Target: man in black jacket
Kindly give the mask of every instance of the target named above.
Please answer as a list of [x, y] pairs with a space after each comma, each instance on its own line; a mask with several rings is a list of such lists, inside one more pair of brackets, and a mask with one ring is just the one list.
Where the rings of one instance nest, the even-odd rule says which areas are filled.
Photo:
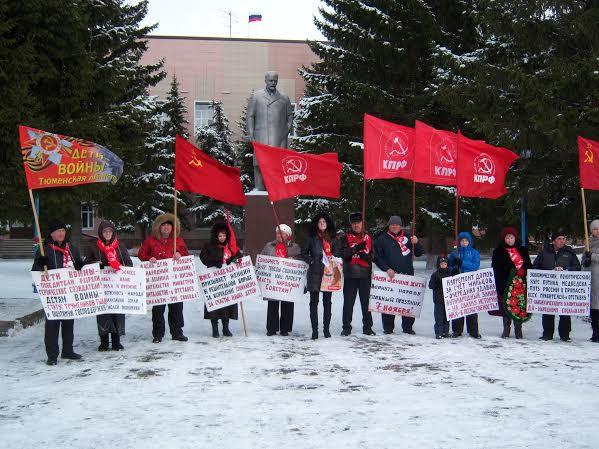
[[[44, 250], [45, 256], [42, 256], [40, 250], [37, 250], [32, 268], [32, 271], [43, 271], [46, 266], [48, 270], [64, 268], [72, 268], [79, 270], [82, 268], [83, 264], [79, 251], [76, 247], [68, 242], [66, 238], [66, 226], [62, 221], [53, 219], [49, 222], [48, 235], [44, 242]], [[74, 319], [50, 320], [46, 319], [45, 324], [45, 334], [44, 338], [48, 365], [56, 365], [59, 353], [58, 336], [62, 326], [62, 337], [63, 343], [62, 358], [75, 360], [81, 359], [81, 355], [75, 353], [73, 349], [74, 331]]]
[[[388, 222], [388, 231], [379, 236], [375, 243], [375, 263], [381, 270], [386, 271], [389, 277], [393, 278], [396, 273], [401, 274], [410, 275], [414, 275], [413, 256], [419, 256], [423, 254], [422, 246], [418, 242], [418, 237], [405, 234], [402, 228], [402, 219], [398, 216], [391, 216]], [[383, 329], [385, 334], [389, 334], [393, 333], [394, 327], [395, 315], [382, 314]], [[404, 333], [415, 334], [413, 327], [416, 318], [402, 316], [402, 329]]]
[[[533, 263], [533, 269], [563, 271], [581, 271], [581, 266], [576, 254], [571, 246], [566, 245], [566, 233], [560, 230], [552, 234], [551, 242], [546, 244]], [[553, 339], [555, 324], [555, 315], [543, 314], [542, 318], [543, 334], [540, 339], [547, 341]], [[561, 341], [570, 341], [569, 334], [571, 330], [571, 317], [567, 315], [560, 315], [559, 319], [558, 330]]]
[[340, 248], [344, 269], [344, 278], [343, 293], [344, 297], [343, 312], [343, 327], [342, 336], [350, 336], [352, 328], [351, 324], [356, 296], [359, 292], [362, 313], [363, 333], [367, 335], [376, 335], [372, 328], [373, 322], [371, 313], [368, 309], [371, 283], [372, 263], [372, 237], [365, 232], [362, 214], [357, 212], [350, 214], [349, 219], [351, 228], [341, 240]]

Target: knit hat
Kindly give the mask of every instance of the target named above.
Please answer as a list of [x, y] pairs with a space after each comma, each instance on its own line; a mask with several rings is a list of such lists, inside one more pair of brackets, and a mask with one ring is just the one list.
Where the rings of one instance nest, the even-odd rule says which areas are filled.
[[440, 255], [437, 259], [437, 267], [440, 267], [441, 263], [448, 263], [448, 258], [446, 256], [442, 255]]
[[352, 223], [361, 222], [363, 219], [362, 213], [360, 212], [354, 212], [349, 214], [349, 222]]
[[398, 216], [391, 216], [387, 224], [388, 226], [393, 225], [402, 225], [402, 221], [400, 217]]
[[519, 234], [516, 228], [512, 227], [506, 227], [501, 230], [501, 240], [504, 241], [506, 236], [510, 234], [514, 236], [517, 239], [519, 239]]
[[594, 229], [599, 229], [599, 219], [596, 219], [592, 221], [590, 225], [590, 230], [592, 231]]
[[113, 240], [116, 234], [116, 228], [113, 222], [109, 220], [102, 220], [98, 227], [98, 237], [103, 240], [103, 234], [104, 230], [109, 228], [112, 229], [113, 233], [113, 238], [112, 236]]
[[292, 230], [288, 225], [284, 224], [281, 224], [277, 227], [275, 227], [275, 233], [277, 233], [279, 228], [280, 228], [281, 233], [285, 234], [290, 238], [291, 238], [293, 234]]
[[550, 236], [550, 240], [553, 241], [557, 239], [557, 238], [561, 236], [563, 237], [567, 237], [567, 234], [565, 230], [561, 228], [551, 232]]
[[61, 229], [65, 229], [66, 231], [66, 225], [63, 221], [56, 219], [52, 219], [49, 221], [48, 228], [48, 235], [52, 234], [55, 231]]

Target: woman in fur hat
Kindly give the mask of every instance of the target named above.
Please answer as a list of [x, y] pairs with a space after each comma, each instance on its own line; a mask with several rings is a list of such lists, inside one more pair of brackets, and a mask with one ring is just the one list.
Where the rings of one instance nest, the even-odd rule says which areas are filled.
[[[118, 240], [114, 224], [110, 221], [104, 220], [99, 224], [98, 231], [98, 238], [93, 246], [89, 250], [86, 260], [86, 264], [90, 264], [100, 262], [100, 268], [110, 267], [115, 270], [119, 270], [121, 265], [132, 267], [133, 264], [126, 247], [123, 243]], [[112, 341], [112, 350], [124, 350], [119, 337], [125, 334], [125, 314], [111, 313], [108, 314], [102, 314], [97, 316], [97, 323], [100, 340], [99, 351], [107, 351], [109, 348], [109, 334]]]
[[[138, 253], [138, 258], [143, 261], [150, 261], [152, 264], [158, 260], [172, 258], [176, 260], [183, 256], [188, 256], [189, 252], [184, 241], [180, 236], [180, 225], [177, 219], [176, 242], [176, 252], [173, 237], [173, 233], [175, 218], [172, 214], [162, 214], [155, 219], [152, 225], [151, 235], [147, 237]], [[182, 329], [184, 325], [183, 310], [183, 302], [168, 304], [168, 321], [171, 335], [173, 340], [185, 342], [189, 339], [183, 335]], [[165, 326], [164, 313], [166, 306], [165, 304], [152, 307], [153, 339], [153, 343], [160, 343], [164, 337], [165, 331]]]
[[[274, 336], [279, 330], [281, 336], [288, 336], [292, 330], [294, 310], [294, 302], [272, 300], [268, 298], [263, 298], [268, 301], [266, 329], [267, 327], [267, 336]], [[275, 240], [267, 243], [260, 254], [268, 256], [287, 258], [299, 258], [300, 254], [300, 249], [298, 245], [292, 241], [292, 230], [287, 224], [281, 224], [280, 227], [275, 228]], [[279, 314], [279, 304], [280, 306], [280, 317]]]
[[[242, 253], [237, 246], [232, 229], [225, 223], [219, 222], [212, 226], [210, 241], [205, 245], [200, 254], [200, 259], [208, 268], [213, 267], [221, 268], [224, 264], [228, 265], [241, 259]], [[232, 337], [229, 327], [229, 319], [238, 320], [238, 308], [237, 304], [233, 304], [210, 312], [204, 306], [204, 318], [211, 320], [213, 337], [219, 338], [218, 321], [220, 319], [222, 323], [222, 330], [223, 336]]]

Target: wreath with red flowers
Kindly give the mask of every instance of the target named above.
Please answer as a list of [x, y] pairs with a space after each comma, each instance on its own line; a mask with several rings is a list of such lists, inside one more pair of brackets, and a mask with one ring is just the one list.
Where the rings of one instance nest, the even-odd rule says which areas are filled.
[[532, 314], [526, 312], [527, 306], [527, 294], [526, 277], [523, 272], [523, 270], [512, 269], [508, 278], [507, 287], [504, 294], [504, 308], [507, 315], [517, 322], [523, 323], [527, 321], [531, 318]]

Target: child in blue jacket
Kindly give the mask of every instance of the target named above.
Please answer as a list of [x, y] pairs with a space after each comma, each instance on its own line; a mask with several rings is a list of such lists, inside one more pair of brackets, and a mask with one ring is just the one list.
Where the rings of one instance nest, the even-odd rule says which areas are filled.
[[[473, 240], [472, 235], [468, 232], [461, 232], [458, 236], [458, 247], [457, 254], [453, 251], [449, 258], [449, 267], [453, 275], [457, 274], [475, 271], [480, 268], [480, 252], [473, 247]], [[478, 329], [478, 316], [476, 313], [466, 316], [466, 324], [468, 333], [471, 337], [479, 339], [481, 336]], [[464, 325], [464, 317], [452, 320], [452, 338], [456, 338], [462, 336]]]

